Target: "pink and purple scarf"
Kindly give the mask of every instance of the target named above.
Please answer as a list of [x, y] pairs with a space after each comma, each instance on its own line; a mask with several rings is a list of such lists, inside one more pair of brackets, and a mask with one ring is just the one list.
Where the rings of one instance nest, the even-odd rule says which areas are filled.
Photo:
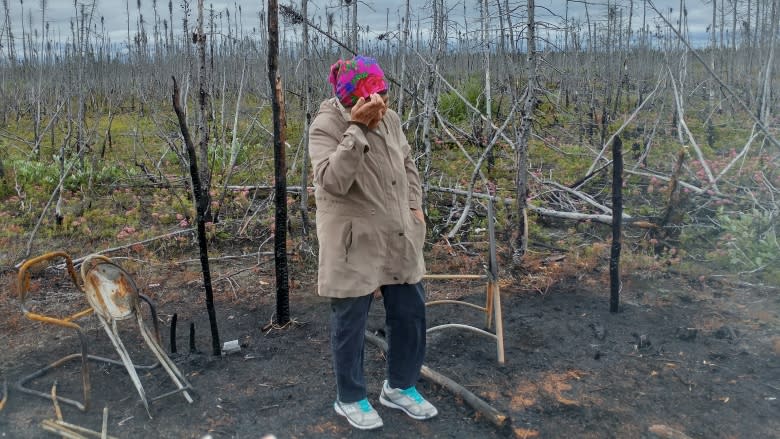
[[350, 60], [339, 60], [331, 66], [329, 81], [332, 84], [335, 95], [345, 107], [350, 107], [354, 105], [360, 97], [368, 98], [371, 94], [386, 91], [388, 87], [384, 79], [384, 74], [377, 61], [373, 58], [361, 56], [357, 56]]

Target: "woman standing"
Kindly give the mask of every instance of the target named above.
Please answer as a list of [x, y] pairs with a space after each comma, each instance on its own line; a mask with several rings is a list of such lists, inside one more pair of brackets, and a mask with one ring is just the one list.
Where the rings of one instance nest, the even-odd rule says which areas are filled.
[[369, 309], [377, 289], [381, 291], [386, 313], [386, 332], [388, 340], [387, 375], [379, 399], [382, 405], [402, 410], [414, 419], [428, 419], [437, 415], [437, 410], [417, 392], [415, 387], [425, 355], [426, 329], [424, 291], [421, 281], [425, 268], [422, 252], [426, 229], [421, 207], [420, 179], [398, 115], [388, 108], [387, 86], [383, 72], [374, 58], [358, 56], [350, 60], [340, 60], [331, 67], [329, 80], [336, 96], [323, 102], [310, 128], [309, 150], [314, 171], [317, 234], [319, 241], [318, 295], [331, 298], [331, 343], [337, 390], [334, 410], [356, 428], [367, 430], [382, 427], [382, 420], [368, 401], [363, 370], [364, 335]]

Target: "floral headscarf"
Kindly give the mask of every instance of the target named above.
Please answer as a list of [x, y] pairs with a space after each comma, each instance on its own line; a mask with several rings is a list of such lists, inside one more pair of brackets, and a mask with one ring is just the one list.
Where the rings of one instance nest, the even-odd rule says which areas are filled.
[[366, 98], [374, 93], [386, 91], [388, 87], [384, 79], [384, 73], [375, 59], [370, 57], [357, 56], [350, 60], [339, 60], [331, 66], [329, 81], [332, 84], [335, 95], [345, 107], [350, 107], [354, 105], [360, 97]]

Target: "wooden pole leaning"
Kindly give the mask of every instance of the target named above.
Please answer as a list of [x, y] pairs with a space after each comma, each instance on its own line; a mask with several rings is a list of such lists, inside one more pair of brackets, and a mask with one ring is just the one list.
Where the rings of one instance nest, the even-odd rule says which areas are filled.
[[504, 349], [503, 324], [497, 270], [493, 202], [488, 200], [488, 213], [490, 249], [488, 272], [484, 274], [431, 274], [423, 276], [423, 280], [484, 280], [486, 284], [486, 296], [485, 305], [483, 306], [460, 300], [438, 300], [426, 302], [426, 306], [445, 304], [452, 304], [470, 307], [485, 313], [485, 325], [487, 329], [491, 329], [493, 319], [495, 323], [495, 333], [469, 325], [454, 323], [441, 324], [427, 329], [428, 333], [444, 329], [453, 328], [471, 331], [496, 340], [497, 358], [499, 364], [504, 364], [505, 360]]

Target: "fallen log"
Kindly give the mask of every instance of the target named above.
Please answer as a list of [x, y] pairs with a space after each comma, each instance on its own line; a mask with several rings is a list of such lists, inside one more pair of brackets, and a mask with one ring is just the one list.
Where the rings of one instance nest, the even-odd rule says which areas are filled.
[[[225, 187], [232, 191], [259, 191], [270, 192], [274, 190], [276, 186], [270, 185], [229, 185]], [[298, 185], [296, 186], [286, 186], [287, 192], [294, 193], [300, 193], [302, 190], [302, 186]], [[316, 188], [313, 186], [307, 186], [307, 190], [313, 191]]]
[[[421, 375], [425, 378], [447, 389], [455, 395], [462, 398], [465, 402], [494, 425], [499, 428], [504, 428], [510, 425], [511, 419], [468, 390], [451, 379], [423, 365], [421, 369]], [[365, 336], [368, 341], [386, 353], [388, 348], [384, 339], [366, 331]]]
[[[588, 214], [576, 212], [564, 212], [531, 205], [527, 205], [527, 209], [539, 215], [577, 221], [590, 221], [608, 225], [612, 225], [612, 215]], [[623, 224], [629, 226], [648, 229], [652, 229], [658, 226], [649, 221], [633, 217], [623, 214]], [[482, 193], [473, 193], [472, 197], [483, 199], [492, 199], [497, 202], [510, 205], [514, 203], [514, 199], [507, 197], [497, 197]], [[469, 193], [465, 190], [450, 188], [445, 188], [436, 186], [428, 185], [427, 190], [465, 196]]]

